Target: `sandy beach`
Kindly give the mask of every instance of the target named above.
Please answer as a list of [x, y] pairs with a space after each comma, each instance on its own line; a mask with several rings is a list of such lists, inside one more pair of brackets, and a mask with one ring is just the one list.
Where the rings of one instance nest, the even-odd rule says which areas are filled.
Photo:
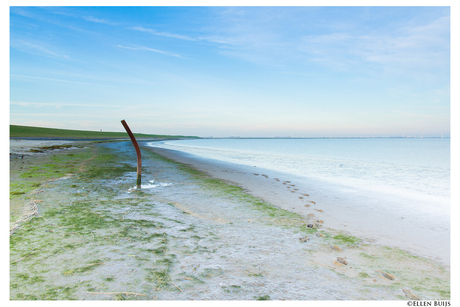
[[[352, 236], [345, 226], [329, 220], [326, 211], [316, 206], [314, 197], [296, 186], [295, 181], [256, 171], [249, 174], [245, 171], [195, 160], [169, 152], [143, 147], [143, 188], [135, 189], [135, 153], [130, 142], [87, 144], [80, 147], [10, 158], [12, 189], [17, 192], [10, 195], [10, 206], [22, 206], [30, 218], [22, 219], [10, 237], [10, 299], [148, 300], [371, 300], [450, 299], [450, 268], [437, 261], [411, 254], [395, 247], [378, 244], [372, 238]], [[16, 143], [12, 140], [10, 151], [16, 154], [28, 153], [28, 146], [49, 146], [53, 143]], [[31, 190], [19, 189], [29, 183], [35, 184]], [[237, 182], [239, 186], [226, 183]]]
[[36, 140], [16, 139], [10, 139], [10, 155], [30, 155], [34, 154], [29, 149], [57, 145], [65, 145], [75, 143], [75, 141], [71, 141], [49, 140]]
[[[335, 198], [329, 195], [325, 197], [304, 183], [305, 180], [294, 175], [279, 173], [270, 170], [207, 159], [177, 151], [160, 148], [151, 149], [157, 153], [176, 161], [187, 164], [214, 177], [219, 178], [240, 186], [249, 193], [280, 208], [296, 213], [306, 218], [313, 212], [324, 221], [324, 226], [353, 234], [380, 245], [391, 246], [405, 250], [415, 255], [432, 259], [450, 267], [450, 236], [445, 234], [449, 234], [449, 221], [442, 223], [435, 223], [436, 212], [432, 213], [433, 218], [430, 224], [421, 223], [417, 216], [406, 215], [389, 208], [385, 210], [377, 211], [378, 205], [371, 205], [368, 199], [360, 199], [366, 206], [357, 206], [349, 207], [345, 205], [345, 199]], [[433, 227], [444, 227], [446, 231], [438, 232], [433, 231]]]

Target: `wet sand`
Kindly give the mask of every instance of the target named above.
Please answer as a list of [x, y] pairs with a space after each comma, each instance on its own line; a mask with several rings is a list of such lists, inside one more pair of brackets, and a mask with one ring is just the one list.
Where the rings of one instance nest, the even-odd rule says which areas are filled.
[[10, 139], [10, 153], [19, 153], [28, 152], [32, 148], [36, 148], [40, 147], [57, 145], [70, 144], [74, 143], [76, 141], [71, 141], [61, 140], [63, 141], [55, 140], [35, 140], [15, 139]]
[[[146, 147], [157, 153], [178, 162], [190, 165], [214, 177], [229, 181], [245, 189], [251, 194], [280, 208], [300, 214], [306, 218], [309, 214], [314, 213], [324, 221], [324, 226], [351, 234], [365, 239], [376, 244], [400, 248], [418, 256], [432, 259], [450, 267], [450, 224], [448, 220], [437, 218], [435, 211], [429, 214], [433, 217], [427, 221], [414, 208], [413, 214], [402, 213], [398, 211], [396, 199], [394, 205], [388, 204], [386, 208], [379, 204], [371, 204], [367, 198], [361, 198], [362, 205], [350, 204], [346, 202], [346, 198], [340, 198], [328, 195], [330, 190], [325, 183], [323, 187], [324, 191], [313, 190], [305, 183], [305, 179], [293, 175], [278, 173], [270, 170], [207, 159], [182, 152], [159, 148]], [[315, 183], [316, 189], [319, 184]]]
[[[111, 300], [119, 299], [142, 300], [370, 300], [450, 299], [449, 271], [433, 262], [351, 237], [342, 232], [335, 231], [321, 222], [323, 212], [311, 200], [306, 208], [308, 196], [288, 195], [292, 197], [304, 197], [303, 207], [314, 211], [303, 218], [250, 197], [230, 185], [184, 168], [182, 164], [174, 163], [152, 154], [143, 148], [143, 182], [147, 187], [140, 190], [134, 188], [136, 175], [135, 168], [136, 154], [130, 142], [85, 145], [70, 154], [62, 150], [62, 157], [71, 157], [65, 165], [75, 165], [78, 172], [42, 182], [40, 188], [23, 195], [24, 205], [32, 201], [37, 205], [39, 215], [24, 224], [10, 237], [10, 300], [48, 299]], [[42, 165], [49, 165], [54, 155], [43, 153], [20, 159], [13, 159], [11, 165], [13, 179], [23, 180], [21, 174]], [[273, 192], [278, 185], [295, 190], [294, 183], [286, 179], [273, 177], [269, 174], [253, 172], [248, 178], [261, 178], [260, 184], [266, 187], [265, 180], [274, 181]], [[124, 172], [105, 173], [121, 167]], [[228, 175], [235, 175], [235, 169], [229, 168]], [[307, 223], [312, 223], [317, 229], [308, 228]], [[114, 155], [109, 158], [97, 160], [108, 155]], [[202, 166], [209, 169], [209, 163]], [[220, 168], [221, 173], [228, 173]]]

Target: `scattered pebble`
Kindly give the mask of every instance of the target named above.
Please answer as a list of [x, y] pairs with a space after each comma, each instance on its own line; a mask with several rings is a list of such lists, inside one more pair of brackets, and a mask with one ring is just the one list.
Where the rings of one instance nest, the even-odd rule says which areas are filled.
[[344, 264], [344, 265], [348, 265], [348, 261], [346, 259], [348, 258], [344, 257], [337, 257], [337, 262]]
[[331, 245], [333, 246], [330, 246], [330, 248], [336, 251], [341, 251], [343, 250], [339, 247], [335, 245]]
[[381, 272], [384, 277], [390, 280], [394, 280], [397, 278], [392, 274], [384, 272]]
[[316, 236], [321, 237], [325, 237], [325, 235], [321, 233], [318, 232], [317, 231]]
[[317, 221], [314, 217], [315, 215], [314, 213], [310, 213], [309, 215], [308, 213], [306, 224], [307, 222], [307, 227], [312, 228], [320, 228], [320, 224], [318, 219]]
[[306, 207], [310, 207], [310, 205], [308, 204], [306, 205], [304, 206]]
[[401, 290], [405, 293], [406, 297], [412, 300], [420, 300], [421, 298], [421, 297], [413, 293], [412, 292], [411, 290], [407, 289], [403, 289]]
[[299, 238], [300, 242], [305, 243], [303, 242], [308, 242], [310, 240], [306, 235], [305, 237]]

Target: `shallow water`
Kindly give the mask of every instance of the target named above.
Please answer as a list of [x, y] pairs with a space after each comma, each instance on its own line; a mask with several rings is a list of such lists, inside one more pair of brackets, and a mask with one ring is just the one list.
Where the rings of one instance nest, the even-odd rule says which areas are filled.
[[[172, 185], [172, 183], [165, 183], [163, 182], [155, 183], [154, 184], [155, 180], [149, 180], [149, 183], [147, 184], [141, 184], [140, 189], [142, 190], [155, 188], [160, 187], [167, 187]], [[130, 191], [138, 189], [138, 188], [139, 187], [135, 186], [131, 188]]]
[[[450, 140], [446, 139], [290, 139], [257, 139], [253, 140], [235, 139], [193, 140], [158, 142], [151, 142], [149, 146], [170, 149], [191, 154], [205, 164], [204, 158], [231, 169], [246, 173], [263, 174], [268, 178], [278, 178], [294, 182], [297, 190], [308, 193], [324, 212], [328, 221], [340, 229], [354, 230], [356, 234], [369, 236], [381, 243], [408, 249], [417, 254], [434, 258], [448, 264], [450, 259]], [[243, 185], [253, 191], [256, 196], [265, 197], [281, 206], [288, 197], [285, 186], [276, 187], [259, 176], [249, 179], [214, 171], [213, 175], [226, 177]], [[291, 202], [292, 210], [299, 210], [304, 204]]]
[[363, 189], [384, 189], [394, 193], [404, 194], [408, 197], [419, 195], [437, 196], [448, 199], [450, 194], [450, 139], [250, 139], [204, 139], [157, 142], [151, 142], [150, 146], [182, 151], [203, 157], [250, 166], [256, 166], [314, 179], [327, 180], [334, 184], [340, 184]]

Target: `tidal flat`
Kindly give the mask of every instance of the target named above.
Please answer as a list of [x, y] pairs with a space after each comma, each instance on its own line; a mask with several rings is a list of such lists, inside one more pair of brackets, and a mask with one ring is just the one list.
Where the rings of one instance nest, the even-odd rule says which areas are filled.
[[142, 181], [145, 187], [136, 190], [136, 155], [130, 142], [75, 142], [70, 146], [59, 148], [35, 148], [10, 158], [10, 300], [414, 300], [450, 300], [450, 268], [432, 260], [416, 256], [399, 249], [378, 245], [368, 240], [324, 225], [313, 210], [308, 218], [291, 211], [282, 209], [249, 194], [239, 186], [208, 175], [183, 163], [178, 163], [142, 147]]

